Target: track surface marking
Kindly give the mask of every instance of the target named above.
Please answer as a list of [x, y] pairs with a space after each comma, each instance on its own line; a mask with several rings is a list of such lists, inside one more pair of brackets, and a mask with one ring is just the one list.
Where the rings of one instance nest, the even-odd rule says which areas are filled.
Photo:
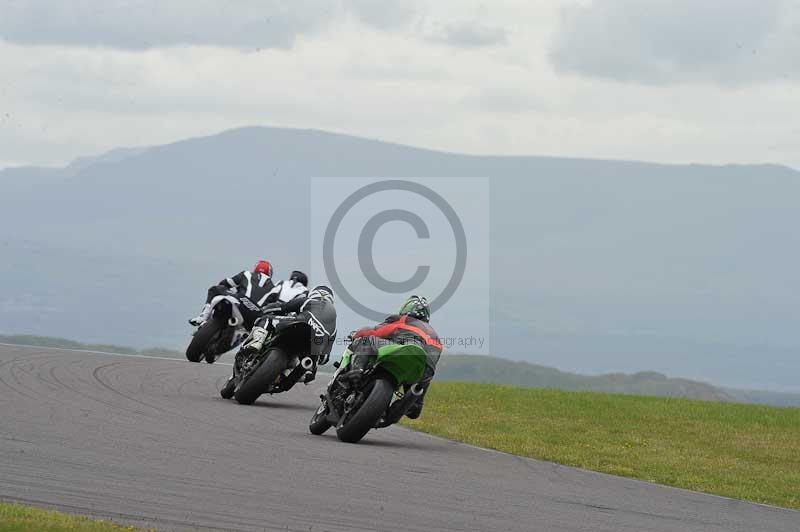
[[317, 382], [275, 397], [266, 397], [249, 407], [220, 399], [217, 392], [231, 368], [176, 360], [109, 356], [105, 354], [53, 349], [0, 346], [0, 499], [50, 507], [168, 530], [317, 531], [587, 531], [675, 532], [698, 531], [800, 531], [800, 512], [772, 508], [609, 476], [483, 450], [395, 427], [371, 432], [359, 446], [339, 443], [332, 431], [318, 438], [309, 434], [306, 427], [325, 382]]

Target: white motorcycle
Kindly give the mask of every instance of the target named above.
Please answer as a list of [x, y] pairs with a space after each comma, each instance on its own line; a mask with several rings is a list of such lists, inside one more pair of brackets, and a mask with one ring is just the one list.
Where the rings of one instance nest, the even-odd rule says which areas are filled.
[[213, 363], [223, 354], [237, 347], [248, 335], [256, 319], [261, 315], [262, 309], [247, 297], [229, 294], [215, 296], [210, 303], [211, 307], [210, 318], [195, 331], [186, 352], [186, 356], [189, 361], [200, 362], [204, 359], [209, 364]]

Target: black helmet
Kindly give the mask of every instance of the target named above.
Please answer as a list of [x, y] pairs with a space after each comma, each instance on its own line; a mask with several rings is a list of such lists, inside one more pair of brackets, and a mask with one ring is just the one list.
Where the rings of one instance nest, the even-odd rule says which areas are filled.
[[300, 271], [294, 270], [291, 274], [289, 278], [291, 280], [296, 281], [307, 287], [308, 285], [308, 279], [307, 275]]
[[323, 285], [318, 285], [311, 290], [308, 295], [308, 299], [315, 299], [332, 303], [334, 302], [334, 298], [332, 290], [328, 287]]
[[430, 321], [431, 312], [430, 307], [426, 298], [414, 295], [413, 295], [407, 299], [401, 307], [399, 313], [401, 315], [408, 315], [426, 322]]

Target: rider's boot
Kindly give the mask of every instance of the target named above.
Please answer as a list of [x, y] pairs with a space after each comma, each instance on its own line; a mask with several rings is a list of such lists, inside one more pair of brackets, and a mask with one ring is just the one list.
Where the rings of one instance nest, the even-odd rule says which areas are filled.
[[368, 354], [355, 353], [351, 359], [349, 370], [342, 372], [339, 376], [339, 381], [346, 386], [357, 386], [361, 381], [370, 358]]
[[413, 419], [418, 419], [421, 415], [424, 404], [424, 393], [406, 412], [406, 417]]
[[257, 326], [252, 329], [249, 340], [245, 342], [243, 348], [253, 351], [260, 351], [263, 347], [264, 342], [267, 337], [267, 331], [264, 327]]
[[410, 419], [416, 419], [422, 415], [422, 407], [424, 406], [424, 402], [421, 396], [418, 401], [412, 405], [406, 412], [406, 417]]
[[189, 320], [190, 324], [198, 327], [202, 325], [207, 321], [210, 316], [212, 308], [210, 304], [205, 304], [200, 314], [196, 317]]
[[415, 391], [420, 392], [419, 387], [422, 386], [421, 392], [418, 398], [408, 409], [405, 415], [411, 419], [418, 419], [422, 413], [425, 397], [427, 394], [430, 387], [430, 383], [434, 374], [432, 368], [426, 368], [425, 376], [422, 382], [415, 384], [410, 391]]
[[363, 377], [364, 370], [360, 368], [356, 368], [342, 373], [339, 377], [339, 381], [346, 386], [357, 386], [361, 381]]
[[315, 378], [317, 370], [316, 366], [315, 365], [312, 369], [308, 370], [306, 370], [300, 380], [305, 384], [312, 382]]

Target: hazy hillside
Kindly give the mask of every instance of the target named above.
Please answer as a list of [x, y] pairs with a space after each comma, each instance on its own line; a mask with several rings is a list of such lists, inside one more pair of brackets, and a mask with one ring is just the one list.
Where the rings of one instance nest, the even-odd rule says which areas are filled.
[[800, 407], [800, 394], [792, 394], [716, 387], [705, 382], [679, 378], [672, 378], [657, 372], [617, 373], [590, 376], [560, 371], [550, 367], [493, 357], [472, 355], [450, 354], [443, 358], [437, 370], [436, 380], [468, 381], [485, 383], [506, 384], [525, 387], [550, 388], [565, 390], [588, 391], [689, 398], [716, 401], [729, 401]]
[[31, 167], [13, 167], [0, 170], [0, 186], [6, 193], [38, 185], [45, 185], [63, 180], [75, 175], [84, 169], [95, 164], [115, 162], [123, 160], [143, 152], [148, 148], [119, 148], [98, 156], [79, 157], [67, 166], [63, 168]]
[[[308, 205], [273, 200], [286, 190], [308, 196], [311, 176], [401, 177], [408, 176], [485, 176], [491, 180], [491, 269], [487, 274], [492, 296], [493, 353], [583, 373], [654, 371], [738, 387], [800, 391], [800, 233], [800, 173], [778, 166], [669, 166], [643, 163], [531, 157], [478, 157], [443, 153], [310, 130], [244, 128], [213, 136], [78, 161], [67, 170], [19, 169], [0, 171], [0, 331], [68, 336], [135, 345], [181, 346], [187, 339], [186, 317], [196, 312], [207, 285], [264, 255], [276, 260], [279, 275], [310, 265]], [[437, 324], [456, 323], [470, 309], [448, 308]]]
[[522, 362], [516, 362], [486, 356], [464, 355], [448, 355], [442, 361], [441, 367], [437, 368], [437, 379], [506, 384], [529, 387], [549, 388], [649, 395], [681, 397], [709, 400], [728, 401], [735, 400], [733, 395], [706, 383], [684, 379], [669, 378], [662, 374], [654, 372], [641, 372], [633, 374], [625, 374], [621, 373], [590, 376], [564, 372], [544, 366]]

